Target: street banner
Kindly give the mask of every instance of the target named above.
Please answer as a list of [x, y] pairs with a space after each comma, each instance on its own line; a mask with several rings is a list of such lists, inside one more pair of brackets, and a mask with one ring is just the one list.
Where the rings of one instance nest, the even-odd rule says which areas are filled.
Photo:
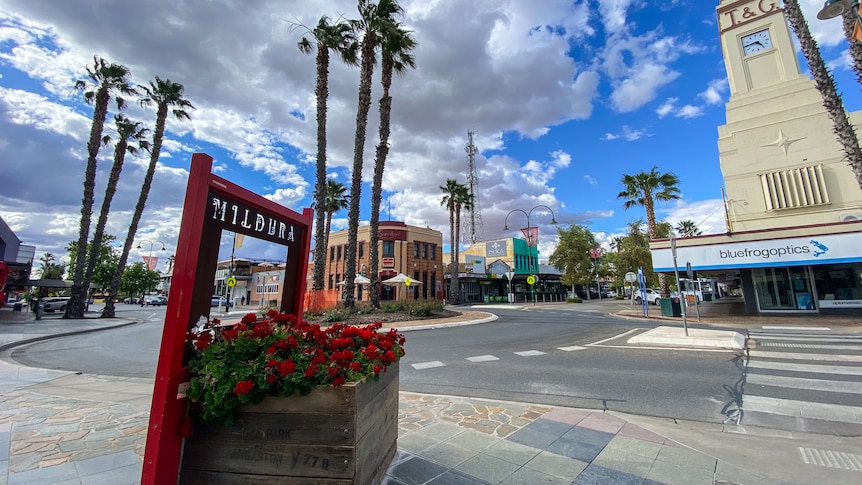
[[153, 271], [156, 269], [158, 262], [158, 256], [142, 256], [142, 258], [146, 267], [149, 271]]
[[531, 227], [529, 228], [522, 228], [521, 230], [524, 236], [527, 241], [529, 246], [536, 246], [538, 238], [538, 227]]

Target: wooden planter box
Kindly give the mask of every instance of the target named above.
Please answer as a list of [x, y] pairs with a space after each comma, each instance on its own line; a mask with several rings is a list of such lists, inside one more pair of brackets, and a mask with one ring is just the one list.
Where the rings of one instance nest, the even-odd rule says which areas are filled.
[[180, 476], [180, 484], [306, 484], [310, 485], [377, 484], [382, 480], [396, 451], [398, 412], [398, 364], [394, 364], [375, 382], [315, 389], [307, 396], [271, 397], [256, 405], [242, 407], [234, 426], [224, 426], [216, 423], [196, 424], [195, 434], [185, 439]]

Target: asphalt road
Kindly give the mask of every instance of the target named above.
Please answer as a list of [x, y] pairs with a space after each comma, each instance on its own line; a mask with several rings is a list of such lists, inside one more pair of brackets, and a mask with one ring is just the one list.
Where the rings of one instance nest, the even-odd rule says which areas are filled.
[[[640, 322], [614, 319], [598, 313], [567, 310], [547, 310], [529, 307], [523, 310], [490, 309], [501, 318], [491, 323], [444, 329], [407, 332], [406, 357], [402, 360], [400, 386], [404, 391], [509, 400], [543, 404], [600, 409], [604, 408], [630, 413], [711, 422], [723, 421], [722, 409], [734, 398], [730, 392], [740, 375], [732, 352], [703, 352], [625, 348], [625, 336], [614, 340], [615, 336], [638, 331]], [[154, 377], [164, 319], [164, 307], [144, 308], [129, 305], [118, 307], [123, 316], [142, 319], [140, 324], [111, 330], [38, 342], [15, 349], [10, 356], [23, 365], [93, 374], [150, 378]]]

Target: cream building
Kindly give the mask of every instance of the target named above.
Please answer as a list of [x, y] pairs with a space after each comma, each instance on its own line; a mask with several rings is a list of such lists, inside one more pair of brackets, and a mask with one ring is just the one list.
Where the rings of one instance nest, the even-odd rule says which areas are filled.
[[[731, 95], [726, 107], [726, 124], [718, 127], [718, 145], [726, 195], [727, 234], [676, 239], [678, 265], [689, 263], [699, 274], [725, 281], [737, 280], [741, 285], [748, 314], [782, 312], [862, 312], [862, 191], [846, 161], [814, 81], [801, 71], [788, 23], [778, 0], [721, 0], [717, 10], [720, 37]], [[673, 260], [669, 240], [662, 240], [651, 243], [655, 271], [673, 272]], [[857, 128], [862, 120], [861, 112], [852, 112], [851, 120]]]

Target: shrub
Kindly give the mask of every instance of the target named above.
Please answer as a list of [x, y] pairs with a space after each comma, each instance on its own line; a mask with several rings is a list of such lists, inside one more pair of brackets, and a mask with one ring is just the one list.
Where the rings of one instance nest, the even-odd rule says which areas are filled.
[[578, 297], [570, 297], [572, 298], [567, 298], [567, 303], [581, 303], [583, 302], [582, 298]]

